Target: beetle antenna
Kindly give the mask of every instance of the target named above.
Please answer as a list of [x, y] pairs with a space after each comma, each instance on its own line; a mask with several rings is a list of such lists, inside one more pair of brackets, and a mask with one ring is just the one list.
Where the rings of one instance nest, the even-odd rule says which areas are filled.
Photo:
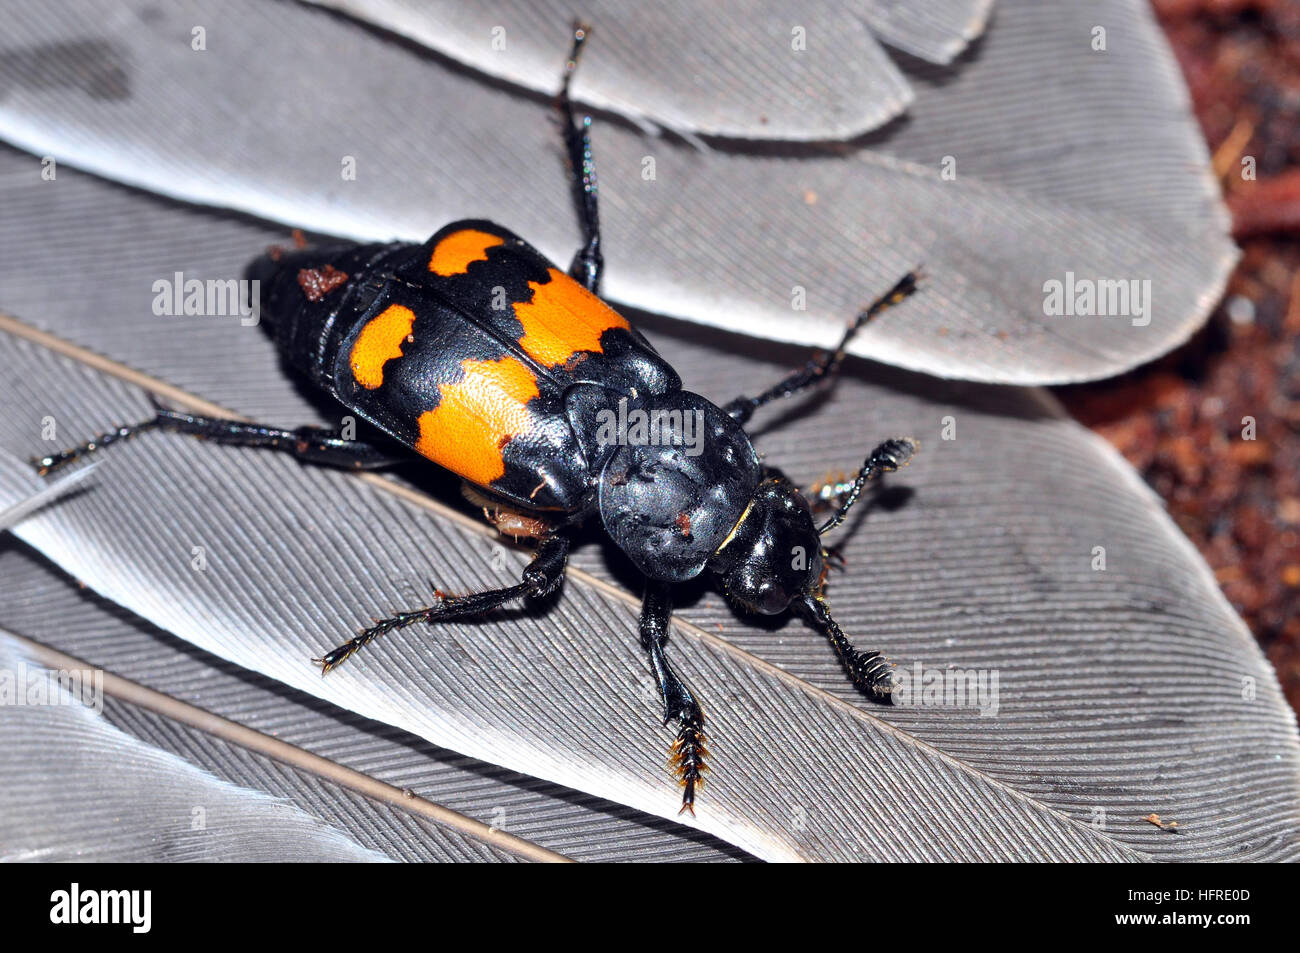
[[894, 286], [855, 317], [844, 333], [831, 359], [833, 364], [838, 366], [846, 357], [849, 344], [858, 331], [881, 313], [903, 301], [914, 293], [925, 276], [923, 267], [919, 266], [898, 280]]
[[883, 442], [872, 451], [857, 476], [843, 503], [832, 517], [818, 529], [818, 535], [824, 535], [841, 524], [850, 510], [860, 497], [863, 488], [867, 482], [881, 474], [895, 471], [909, 462], [918, 448], [918, 443], [912, 438], [892, 438]]
[[580, 21], [573, 23], [572, 44], [565, 66], [560, 90], [554, 101], [562, 122], [564, 143], [571, 177], [571, 186], [583, 232], [583, 244], [570, 265], [569, 274], [594, 293], [598, 287], [603, 264], [599, 223], [597, 178], [590, 139], [591, 116], [583, 115], [580, 120], [575, 115], [570, 96], [570, 86], [585, 42], [590, 36], [590, 27]]
[[861, 652], [855, 649], [851, 642], [831, 615], [823, 597], [810, 592], [805, 595], [802, 605], [813, 622], [822, 629], [834, 649], [841, 663], [855, 686], [876, 701], [888, 702], [895, 687], [893, 671], [894, 663], [879, 652]]

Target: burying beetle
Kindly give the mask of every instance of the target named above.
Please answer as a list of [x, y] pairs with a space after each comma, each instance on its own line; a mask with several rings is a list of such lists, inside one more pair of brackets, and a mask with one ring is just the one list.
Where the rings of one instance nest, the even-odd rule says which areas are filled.
[[[647, 579], [639, 629], [662, 700], [664, 723], [679, 723], [671, 757], [683, 791], [682, 809], [692, 811], [705, 766], [705, 720], [700, 705], [665, 657], [674, 585], [710, 569], [734, 604], [765, 615], [797, 610], [826, 635], [855, 685], [875, 700], [887, 700], [894, 687], [891, 663], [879, 652], [858, 652], [830, 614], [822, 593], [827, 554], [820, 539], [841, 523], [870, 479], [908, 463], [917, 446], [909, 439], [888, 439], [873, 450], [856, 476], [817, 498], [838, 508], [819, 528], [807, 498], [778, 470], [762, 465], [743, 426], [758, 408], [837, 375], [852, 335], [876, 315], [914, 292], [919, 276], [910, 272], [854, 320], [833, 352], [816, 358], [755, 398], [739, 397], [722, 408], [683, 388], [678, 375], [628, 322], [596, 296], [603, 264], [588, 117], [575, 120], [568, 89], [587, 30], [577, 27], [556, 106], [562, 118], [565, 145], [584, 241], [566, 275], [513, 233], [487, 221], [456, 221], [424, 243], [344, 244], [269, 253], [251, 264], [247, 276], [261, 281], [263, 315], [286, 362], [379, 431], [376, 441], [345, 440], [339, 431], [313, 427], [288, 430], [169, 411], [35, 463], [43, 473], [121, 438], [155, 427], [210, 438], [220, 443], [276, 449], [313, 463], [369, 470], [408, 460], [412, 451], [454, 472], [501, 533], [538, 538], [537, 550], [517, 585], [461, 596], [438, 594], [434, 604], [385, 618], [316, 660], [326, 673], [381, 634], [407, 626], [480, 615], [514, 599], [549, 597], [563, 581], [570, 541], [566, 531], [593, 516]], [[612, 439], [600, 428], [635, 412], [663, 423], [679, 439], [688, 416], [700, 425], [700, 441]]]

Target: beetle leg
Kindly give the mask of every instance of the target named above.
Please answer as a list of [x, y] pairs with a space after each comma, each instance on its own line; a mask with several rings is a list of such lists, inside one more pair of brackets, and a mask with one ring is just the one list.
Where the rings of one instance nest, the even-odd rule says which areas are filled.
[[704, 715], [693, 695], [669, 665], [664, 653], [672, 610], [670, 586], [662, 581], [648, 579], [640, 620], [641, 644], [648, 654], [664, 709], [664, 725], [675, 719], [680, 726], [671, 749], [671, 763], [674, 773], [683, 787], [682, 812], [688, 811], [693, 815], [696, 790], [703, 785], [703, 773], [707, 768], [705, 762], [708, 752], [705, 746]]
[[841, 499], [833, 516], [817, 529], [819, 536], [824, 535], [841, 524], [858, 499], [867, 482], [883, 474], [893, 472], [908, 464], [918, 448], [917, 442], [910, 438], [891, 438], [881, 443], [874, 449]]
[[584, 115], [579, 123], [575, 116], [569, 93], [570, 82], [577, 65], [582, 46], [591, 30], [582, 24], [575, 24], [571, 50], [565, 69], [561, 89], [555, 100], [555, 107], [560, 113], [571, 186], [583, 233], [584, 244], [574, 256], [568, 273], [593, 293], [597, 291], [603, 266], [598, 211], [597, 179], [589, 132], [592, 117]]
[[802, 608], [809, 619], [825, 634], [854, 685], [875, 701], [889, 703], [896, 686], [893, 663], [879, 652], [859, 652], [832, 617], [824, 600], [818, 595], [810, 593], [803, 601]]
[[521, 598], [542, 598], [556, 591], [564, 577], [570, 541], [566, 536], [554, 535], [542, 541], [533, 558], [522, 573], [522, 582], [516, 585], [462, 596], [453, 596], [437, 593], [438, 601], [430, 606], [398, 613], [362, 630], [357, 636], [313, 661], [322, 665], [322, 672], [327, 673], [379, 636], [391, 631], [422, 622], [432, 624], [484, 614], [510, 601]]
[[847, 329], [833, 352], [819, 355], [775, 385], [753, 398], [740, 396], [722, 408], [741, 424], [746, 423], [757, 409], [773, 401], [800, 393], [825, 379], [834, 378], [838, 373], [846, 356], [849, 343], [858, 330], [883, 311], [900, 303], [916, 291], [921, 276], [919, 270], [909, 272], [887, 292], [858, 314]]
[[42, 476], [70, 462], [111, 444], [150, 430], [159, 429], [193, 435], [227, 445], [267, 448], [289, 453], [305, 462], [354, 469], [376, 469], [407, 459], [407, 454], [395, 447], [390, 450], [365, 441], [344, 439], [338, 430], [309, 426], [286, 430], [234, 420], [197, 416], [161, 409], [155, 417], [135, 425], [121, 427], [65, 451], [31, 461]]

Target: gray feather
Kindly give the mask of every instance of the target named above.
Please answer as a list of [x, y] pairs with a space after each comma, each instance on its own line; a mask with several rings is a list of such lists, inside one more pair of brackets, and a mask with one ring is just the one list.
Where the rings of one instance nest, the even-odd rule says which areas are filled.
[[[705, 591], [683, 599], [670, 649], [707, 706], [715, 759], [698, 826], [760, 858], [1296, 859], [1300, 854], [1300, 752], [1294, 718], [1262, 656], [1201, 562], [1130, 469], [1039, 392], [947, 383], [859, 363], [828, 398], [772, 412], [757, 423], [759, 449], [801, 482], [856, 465], [875, 439], [901, 432], [921, 438], [918, 460], [893, 482], [914, 490], [897, 508], [880, 501], [843, 532], [848, 571], [831, 579], [830, 602], [860, 647], [888, 650], [905, 671], [998, 675], [997, 713], [954, 703], [872, 708], [847, 688], [827, 646], [796, 622], [760, 628]], [[1145, 10], [1120, 2], [1098, 11], [1021, 2], [1002, 5], [988, 35], [951, 70], [916, 68], [916, 117], [847, 159], [697, 154], [602, 123], [599, 144], [614, 296], [725, 326], [800, 341], [819, 335], [924, 253], [932, 281], [863, 340], [864, 351], [903, 365], [1000, 380], [1057, 380], [1109, 372], [1158, 352], [1194, 328], [1232, 259], [1176, 74]], [[20, 524], [21, 538], [160, 637], [188, 642], [191, 661], [169, 692], [240, 665], [304, 707], [250, 704], [244, 714], [312, 736], [325, 709], [374, 720], [530, 779], [664, 820], [628, 852], [673, 850], [675, 800], [635, 631], [636, 595], [605, 549], [587, 546], [553, 610], [391, 635], [324, 680], [307, 661], [374, 615], [425, 600], [428, 580], [460, 591], [508, 581], [523, 564], [463, 513], [404, 484], [312, 470], [270, 455], [154, 433], [101, 454], [94, 482]], [[222, 69], [244, 35], [208, 11], [211, 62], [177, 57], [194, 17], [181, 12], [93, 25], [24, 20], [23, 42], [38, 47], [90, 28], [103, 43], [74, 57], [49, 52], [25, 73], [0, 58], [0, 129], [14, 141], [156, 189], [350, 234], [423, 236], [453, 214], [498, 215], [559, 258], [575, 242], [546, 109], [441, 68], [339, 19], [289, 5], [244, 9], [274, 39], [291, 22], [300, 53], [330, 48], [329, 68], [273, 55]], [[0, 446], [19, 458], [49, 451], [41, 423], [52, 416], [62, 446], [151, 413], [139, 385], [284, 425], [329, 418], [282, 375], [266, 336], [232, 318], [162, 318], [151, 309], [156, 279], [231, 277], [277, 230], [140, 196], [60, 168], [56, 183], [41, 182], [35, 158], [0, 151], [0, 305], [27, 323], [5, 319], [0, 352], [14, 383], [0, 402]], [[755, 388], [807, 353], [641, 316], [637, 318], [691, 386], [718, 400]], [[1151, 277], [1161, 303], [1150, 326], [1042, 316], [1041, 282], [1064, 271]], [[381, 111], [349, 109], [348, 83], [377, 103], [360, 64], [376, 63], [413, 102], [435, 87], [457, 104], [424, 133]], [[163, 723], [121, 715], [122, 726], [221, 772], [241, 758]], [[1071, 60], [1083, 21], [1126, 24], [1107, 60]], [[545, 818], [585, 826], [582, 814], [549, 814], [543, 797], [521, 808], [536, 842], [565, 843]], [[1189, 158], [1160, 178], [1117, 174], [1149, 149]], [[32, 474], [8, 456], [0, 473], [0, 507], [31, 492]], [[416, 856], [398, 816], [386, 815], [373, 836], [392, 856]], [[280, 776], [278, 792], [318, 807], [311, 779]], [[276, 102], [366, 116], [364, 126], [277, 107]], [[955, 183], [925, 170], [961, 141]], [[344, 831], [364, 822], [370, 803], [352, 800], [334, 816]], [[347, 153], [372, 172], [341, 185], [336, 161]], [[412, 761], [401, 766], [442, 793], [445, 774]], [[788, 290], [809, 287], [810, 313], [791, 318]], [[102, 656], [149, 675], [149, 662], [126, 650]], [[1035, 82], [1049, 62], [1071, 71], [1069, 84]], [[1152, 811], [1181, 822], [1173, 836], [1141, 820]], [[658, 161], [653, 184], [638, 174], [648, 150]], [[490, 803], [469, 792], [458, 805], [472, 815]], [[30, 629], [36, 617], [16, 605], [4, 612]]]
[[47, 685], [49, 693], [29, 696], [33, 703], [5, 704], [0, 722], [0, 768], [6, 780], [0, 788], [0, 861], [237, 861], [374, 862], [386, 859], [294, 805], [220, 779], [121, 730], [71, 692], [44, 677], [46, 671], [7, 634], [0, 631], [0, 676], [23, 691], [29, 686]]
[[[829, 344], [858, 308], [920, 262], [928, 269], [927, 291], [865, 331], [853, 345], [857, 353], [941, 376], [1018, 383], [1074, 381], [1112, 374], [1162, 354], [1192, 333], [1216, 298], [1235, 257], [1201, 143], [1169, 53], [1144, 7], [1114, 0], [1102, 12], [1076, 4], [1009, 3], [969, 61], [917, 75], [918, 107], [905, 123], [844, 150], [699, 151], [606, 121], [596, 127], [611, 298], [639, 307], [782, 341]], [[145, 16], [128, 3], [110, 18], [23, 8], [10, 13], [12, 54], [0, 59], [0, 135], [19, 146], [158, 192], [352, 237], [424, 239], [444, 221], [467, 215], [499, 218], [562, 262], [578, 242], [553, 118], [546, 103], [507, 93], [316, 9], [241, 0], [215, 8], [170, 4]], [[1150, 282], [1141, 313], [1082, 318], [1045, 314], [1047, 282], [1081, 278]], [[1109, 51], [1092, 52], [1087, 37], [1098, 16], [1111, 26]], [[209, 49], [195, 53], [187, 40], [194, 23], [206, 25]], [[58, 200], [33, 189], [16, 206]], [[955, 161], [956, 179], [941, 176], [945, 155]], [[344, 164], [355, 161], [356, 179], [343, 179]], [[24, 170], [35, 181], [40, 168], [33, 157]], [[18, 167], [7, 189], [26, 185]]]
[[890, 46], [936, 64], [947, 64], [965, 50], [970, 42], [981, 36], [985, 29], [994, 6], [993, 0], [868, 0], [864, 5], [864, 15], [875, 36]]
[[[682, 826], [434, 747], [416, 736], [336, 707], [200, 651], [76, 585], [24, 547], [0, 548], [0, 598], [5, 626], [60, 651], [335, 762], [577, 861], [695, 861], [735, 860], [738, 851]], [[458, 836], [412, 812], [364, 798], [302, 767], [277, 763], [193, 728], [163, 721], [155, 714], [128, 707], [131, 730], [225, 778], [232, 774], [305, 807], [368, 846], [401, 860], [508, 859], [513, 855]]]
[[62, 496], [84, 481], [93, 471], [93, 464], [65, 475], [42, 486], [33, 487], [32, 493], [0, 512], [0, 532], [10, 529], [33, 513]]
[[[309, 659], [368, 618], [428, 594], [412, 582], [432, 576], [451, 591], [467, 591], [501, 583], [522, 568], [518, 557], [492, 568], [493, 541], [458, 520], [438, 518], [348, 475], [303, 468], [293, 461], [149, 434], [102, 455], [94, 492], [22, 523], [17, 534], [98, 592], [204, 649], [311, 694], [476, 757], [663, 816], [676, 816], [676, 791], [663, 765], [670, 733], [656, 724], [654, 699], [636, 645], [636, 607], [616, 591], [572, 576], [562, 598], [543, 616], [513, 613], [494, 623], [440, 627], [436, 633], [412, 632], [323, 679]], [[679, 627], [674, 650], [693, 683], [735, 687], [726, 701], [710, 702], [715, 776], [697, 826], [764, 859], [906, 857], [1126, 857], [1132, 854], [1082, 823], [1067, 818], [889, 728], [876, 715], [844, 704], [698, 630]], [[146, 414], [144, 396], [73, 367], [59, 374], [61, 359], [9, 337], [3, 357], [23, 381], [42, 382], [39, 393], [20, 384], [0, 426], [0, 445], [15, 447], [47, 389], [84, 408], [65, 419], [90, 424], [89, 408], [128, 419]], [[916, 813], [917, 779], [961, 811], [964, 825], [954, 831], [951, 817]], [[196, 572], [194, 546], [202, 548], [209, 568]], [[326, 501], [327, 520], [317, 517], [318, 501]]]
[[[1296, 849], [1296, 729], [1270, 671], [1188, 547], [1114, 454], [1035, 397], [967, 386], [936, 399], [933, 385], [911, 390], [895, 377], [888, 388], [847, 379], [820, 413], [763, 436], [759, 445], [801, 479], [844, 457], [844, 448], [893, 431], [922, 436], [924, 453], [905, 474], [918, 496], [895, 513], [875, 512], [849, 542], [850, 577], [832, 581], [831, 597], [849, 630], [911, 666], [987, 669], [1005, 680], [995, 718], [966, 708], [869, 709], [840, 690], [830, 651], [797, 623], [774, 633], [751, 628], [707, 599], [683, 609], [673, 648], [709, 708], [716, 758], [701, 827], [762, 857], [951, 857], [1290, 856]], [[420, 600], [426, 577], [457, 591], [498, 584], [522, 565], [513, 555], [501, 574], [492, 567], [493, 542], [439, 507], [427, 513], [373, 484], [254, 452], [151, 434], [102, 454], [95, 488], [22, 524], [23, 537], [96, 590], [207, 650], [338, 704], [474, 756], [665, 816], [674, 812], [672, 788], [654, 752], [664, 749], [636, 645], [634, 601], [616, 590], [600, 549], [581, 551], [563, 599], [547, 614], [507, 614], [488, 622], [392, 636], [325, 680], [305, 661], [370, 616]], [[6, 413], [6, 446], [32, 442], [35, 421], [52, 409], [68, 438], [148, 411], [131, 391], [18, 342], [7, 356], [21, 382]], [[775, 365], [660, 335], [666, 353], [708, 392], [762, 379]], [[1151, 812], [1194, 819], [1196, 836], [1169, 837], [1140, 819]], [[1255, 802], [1270, 808], [1249, 818], [1259, 837], [1245, 844], [1233, 834]], [[957, 418], [959, 440], [925, 439], [942, 425], [943, 410]], [[1099, 541], [1112, 561], [1104, 576], [1088, 565]], [[192, 570], [193, 545], [203, 545], [210, 568]], [[1156, 774], [1170, 748], [1187, 755]]]
[[[561, 69], [568, 54], [575, 12], [601, 39], [583, 52], [583, 66], [572, 86], [575, 99], [595, 109], [615, 113], [647, 127], [658, 125], [687, 133], [757, 139], [818, 140], [847, 139], [880, 126], [901, 113], [912, 98], [906, 80], [874, 38], [868, 23], [887, 18], [866, 16], [849, 5], [815, 0], [796, 9], [775, 0], [743, 0], [722, 5], [680, 0], [650, 4], [629, 3], [624, 0], [588, 0], [577, 7], [563, 0], [463, 4], [444, 0], [312, 0], [404, 36], [488, 75], [549, 96], [558, 91]], [[909, 41], [909, 46], [951, 54], [953, 16], [940, 15], [938, 24], [898, 10], [891, 35]], [[816, 90], [819, 108], [808, 111], [805, 90]]]

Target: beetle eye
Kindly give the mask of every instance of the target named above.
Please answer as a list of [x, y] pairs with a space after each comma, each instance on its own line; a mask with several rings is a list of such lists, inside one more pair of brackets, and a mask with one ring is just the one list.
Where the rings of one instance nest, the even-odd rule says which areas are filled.
[[743, 604], [753, 611], [766, 615], [778, 614], [786, 609], [790, 602], [790, 597], [777, 582], [770, 579], [752, 581], [745, 579], [732, 590], [732, 594]]
[[784, 611], [789, 604], [790, 598], [783, 588], [777, 584], [769, 581], [764, 586], [760, 595], [760, 610], [765, 614], [776, 614]]

